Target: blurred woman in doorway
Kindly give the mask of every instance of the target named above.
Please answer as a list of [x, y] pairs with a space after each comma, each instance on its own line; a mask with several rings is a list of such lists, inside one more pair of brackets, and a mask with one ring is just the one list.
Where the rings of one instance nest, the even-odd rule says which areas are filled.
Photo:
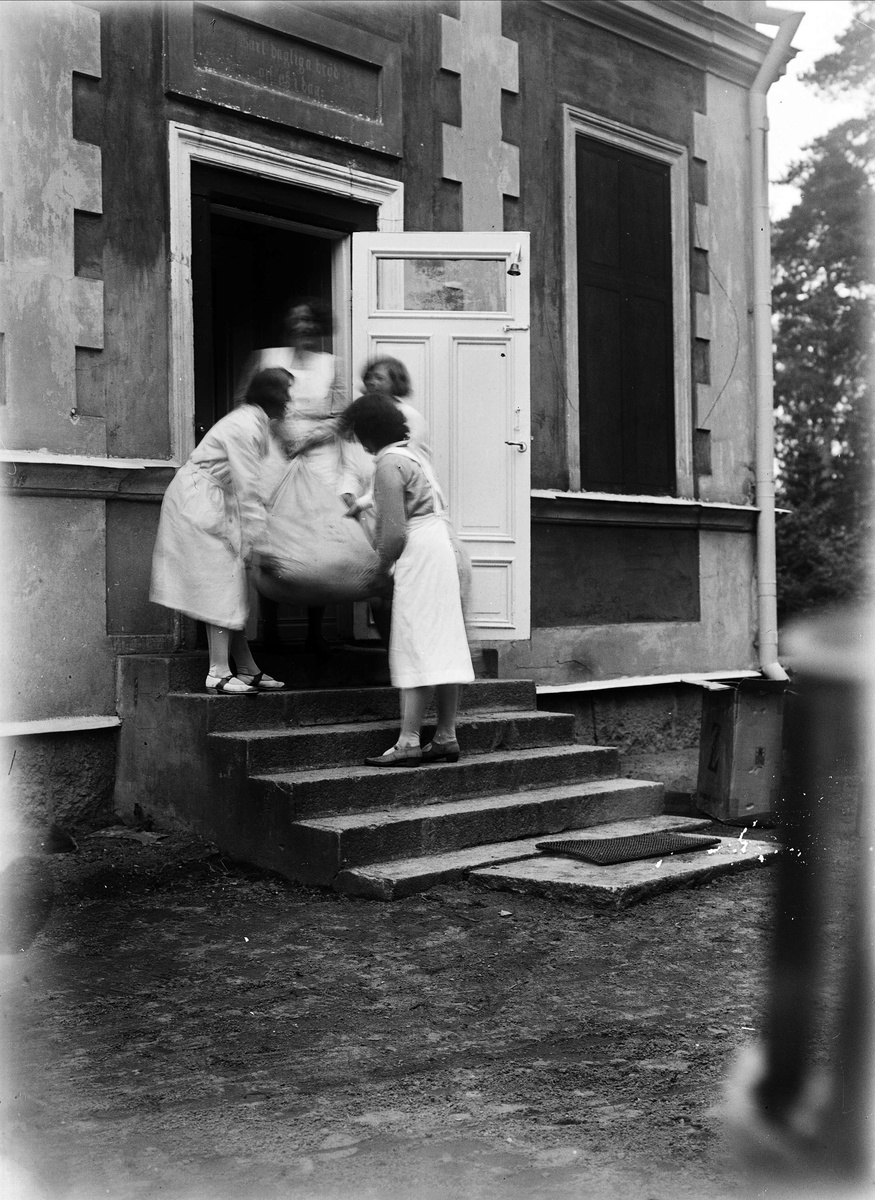
[[[282, 478], [290, 458], [305, 454], [315, 477], [338, 496], [349, 489], [349, 485], [338, 462], [336, 419], [346, 406], [346, 399], [338, 385], [335, 356], [319, 348], [334, 330], [331, 306], [316, 298], [295, 299], [286, 312], [284, 324], [288, 344], [256, 351], [250, 364], [250, 372], [270, 367], [282, 367], [295, 376], [295, 390], [282, 427], [280, 442], [272, 451], [268, 465], [268, 481], [276, 486]], [[304, 649], [321, 656], [331, 649], [322, 633], [325, 606], [308, 606], [308, 625]], [[261, 597], [265, 649], [281, 649], [277, 602]]]

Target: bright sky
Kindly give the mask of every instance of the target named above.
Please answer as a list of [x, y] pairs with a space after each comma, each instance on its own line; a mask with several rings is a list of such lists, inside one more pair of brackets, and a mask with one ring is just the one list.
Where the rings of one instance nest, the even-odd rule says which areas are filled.
[[[770, 125], [769, 148], [769, 171], [771, 182], [771, 214], [773, 220], [785, 216], [797, 199], [797, 189], [775, 183], [807, 144], [843, 120], [861, 114], [860, 100], [838, 101], [821, 96], [809, 85], [802, 84], [798, 78], [818, 59], [835, 48], [835, 37], [848, 27], [852, 19], [851, 0], [780, 0], [778, 7], [795, 9], [805, 14], [792, 43], [799, 52], [789, 66], [786, 74], [773, 85], [768, 95], [768, 112]], [[775, 27], [757, 26], [762, 31], [774, 37]]]

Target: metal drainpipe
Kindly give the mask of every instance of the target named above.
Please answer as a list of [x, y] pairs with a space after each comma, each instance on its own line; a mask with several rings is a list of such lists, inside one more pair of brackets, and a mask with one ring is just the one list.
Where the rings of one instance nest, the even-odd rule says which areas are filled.
[[750, 154], [753, 225], [753, 331], [755, 374], [756, 432], [756, 500], [759, 511], [757, 530], [758, 649], [760, 668], [766, 678], [786, 680], [788, 676], [778, 661], [775, 516], [774, 439], [770, 221], [768, 205], [767, 92], [786, 66], [791, 42], [804, 13], [763, 5], [751, 5], [751, 16], [759, 23], [777, 25], [778, 31], [758, 72], [749, 94]]

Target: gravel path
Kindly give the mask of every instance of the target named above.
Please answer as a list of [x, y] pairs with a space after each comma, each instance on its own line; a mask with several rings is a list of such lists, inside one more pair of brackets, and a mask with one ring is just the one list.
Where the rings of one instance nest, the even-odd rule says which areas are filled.
[[570, 903], [454, 885], [386, 905], [307, 890], [226, 862], [210, 847], [180, 835], [116, 836], [109, 830], [80, 839], [78, 851], [31, 859], [31, 912], [39, 910], [38, 881], [55, 893], [50, 915], [28, 949], [0, 957], [7, 1059], [2, 1101], [10, 1175], [4, 1195], [71, 1200], [158, 1198], [165, 1200], [439, 1200], [581, 1200], [705, 1200], [747, 1194], [716, 1107], [739, 1048], [755, 1039], [763, 1017], [771, 907], [777, 873], [772, 867], [658, 897], [628, 910], [596, 913]]

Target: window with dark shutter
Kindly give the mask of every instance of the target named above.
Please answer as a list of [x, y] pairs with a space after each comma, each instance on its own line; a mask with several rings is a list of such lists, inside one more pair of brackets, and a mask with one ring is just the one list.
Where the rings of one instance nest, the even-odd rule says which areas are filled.
[[584, 490], [640, 494], [673, 494], [676, 488], [675, 463], [670, 166], [589, 137], [576, 137], [576, 155], [581, 485]]

